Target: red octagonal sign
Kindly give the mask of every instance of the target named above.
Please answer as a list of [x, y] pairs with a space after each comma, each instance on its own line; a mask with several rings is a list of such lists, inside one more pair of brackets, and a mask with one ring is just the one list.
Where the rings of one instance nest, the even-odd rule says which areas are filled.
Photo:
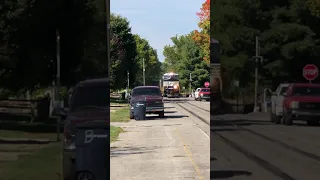
[[205, 82], [204, 85], [207, 89], [210, 85], [210, 83], [209, 82]]
[[317, 66], [316, 66], [313, 64], [307, 64], [303, 69], [303, 75], [307, 80], [311, 81], [317, 78], [318, 76], [318, 70]]

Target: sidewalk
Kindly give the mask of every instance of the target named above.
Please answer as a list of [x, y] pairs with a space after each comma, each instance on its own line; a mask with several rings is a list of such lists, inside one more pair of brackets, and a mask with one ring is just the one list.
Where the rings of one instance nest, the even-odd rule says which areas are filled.
[[[169, 118], [138, 121], [132, 121], [128, 123], [111, 123], [111, 125], [119, 126], [123, 128], [125, 132], [121, 133], [118, 141], [111, 144], [110, 161], [111, 180], [184, 180], [188, 179], [193, 180], [197, 179], [210, 180], [210, 138], [202, 131], [201, 131], [193, 121], [187, 117], [183, 117], [178, 111], [169, 114]], [[170, 109], [172, 112], [177, 109]]]

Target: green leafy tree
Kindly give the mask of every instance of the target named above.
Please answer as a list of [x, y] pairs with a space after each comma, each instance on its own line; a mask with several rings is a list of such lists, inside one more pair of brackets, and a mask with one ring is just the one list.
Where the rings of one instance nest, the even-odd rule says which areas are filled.
[[318, 26], [319, 20], [310, 11], [306, 1], [301, 0], [283, 1], [263, 1], [253, 0], [249, 1], [243, 0], [217, 0], [214, 6], [216, 11], [211, 18], [214, 23], [213, 28], [213, 38], [219, 40], [221, 47], [221, 64], [223, 72], [223, 81], [224, 89], [231, 89], [233, 80], [240, 80], [240, 85], [249, 91], [253, 91], [254, 75], [254, 63], [251, 59], [255, 54], [255, 36], [260, 36], [260, 55], [264, 57], [264, 63], [259, 65], [259, 81], [261, 86], [276, 86], [282, 82], [292, 82], [297, 81], [301, 82], [305, 81], [302, 75], [302, 68], [308, 63], [313, 63], [319, 66], [319, 36], [316, 32], [320, 30]]
[[136, 73], [138, 70], [138, 66], [136, 62], [137, 51], [137, 47], [136, 42], [134, 36], [131, 32], [131, 27], [130, 29], [129, 21], [125, 18], [119, 15], [111, 14], [110, 20], [111, 32], [111, 40], [110, 45], [111, 49], [110, 53], [111, 64], [110, 62], [111, 85], [111, 89], [120, 89], [126, 87], [127, 71], [129, 71], [130, 75], [130, 81], [131, 87], [134, 83], [136, 78]]
[[161, 64], [159, 61], [156, 50], [152, 48], [147, 40], [142, 38], [138, 35], [134, 35], [137, 46], [137, 53], [136, 62], [138, 65], [138, 70], [136, 73], [136, 85], [142, 85], [143, 83], [143, 58], [145, 62], [145, 77], [146, 85], [158, 85], [161, 77]]
[[189, 78], [191, 72], [192, 80], [192, 84], [193, 88], [198, 87], [202, 87], [205, 81], [209, 81], [210, 77], [209, 71], [209, 67], [205, 60], [204, 62], [201, 54], [201, 50], [192, 38], [193, 33], [187, 35], [172, 37], [173, 46], [165, 46], [164, 51], [165, 61], [164, 59], [163, 67], [166, 72], [170, 72], [172, 71], [178, 73], [180, 77], [180, 82], [182, 87], [189, 88]]

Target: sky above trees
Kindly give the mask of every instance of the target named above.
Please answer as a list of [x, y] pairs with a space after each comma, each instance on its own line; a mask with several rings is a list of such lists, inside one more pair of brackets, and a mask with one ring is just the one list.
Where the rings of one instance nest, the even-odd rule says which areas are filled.
[[187, 34], [192, 31], [200, 28], [196, 25], [200, 18], [196, 14], [202, 6], [203, 0], [155, 0], [150, 3], [150, 1], [144, 0], [129, 1], [125, 0], [111, 0], [111, 12], [121, 15], [125, 17], [129, 20], [132, 27], [132, 31], [134, 34], [138, 34], [142, 37], [147, 39], [152, 47], [156, 49], [159, 57], [160, 62], [164, 60], [163, 51], [164, 46], [172, 43], [170, 38], [176, 35], [182, 35]]

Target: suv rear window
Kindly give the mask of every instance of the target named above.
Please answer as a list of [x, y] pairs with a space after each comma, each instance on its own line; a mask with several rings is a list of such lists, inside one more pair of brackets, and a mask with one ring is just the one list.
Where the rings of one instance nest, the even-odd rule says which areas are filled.
[[208, 88], [204, 89], [201, 89], [201, 92], [210, 92], [210, 89]]
[[291, 93], [295, 96], [320, 96], [320, 87], [294, 87], [293, 89], [293, 93]]
[[159, 88], [136, 88], [138, 89], [134, 89], [132, 93], [132, 96], [146, 95], [157, 96], [161, 96], [161, 93]]
[[70, 107], [73, 109], [86, 106], [92, 106], [104, 108], [109, 108], [110, 104], [109, 102], [110, 98], [109, 90], [109, 86], [103, 85], [98, 85], [92, 86], [94, 85], [91, 85], [87, 86], [83, 86], [77, 87], [72, 95], [72, 97]]

